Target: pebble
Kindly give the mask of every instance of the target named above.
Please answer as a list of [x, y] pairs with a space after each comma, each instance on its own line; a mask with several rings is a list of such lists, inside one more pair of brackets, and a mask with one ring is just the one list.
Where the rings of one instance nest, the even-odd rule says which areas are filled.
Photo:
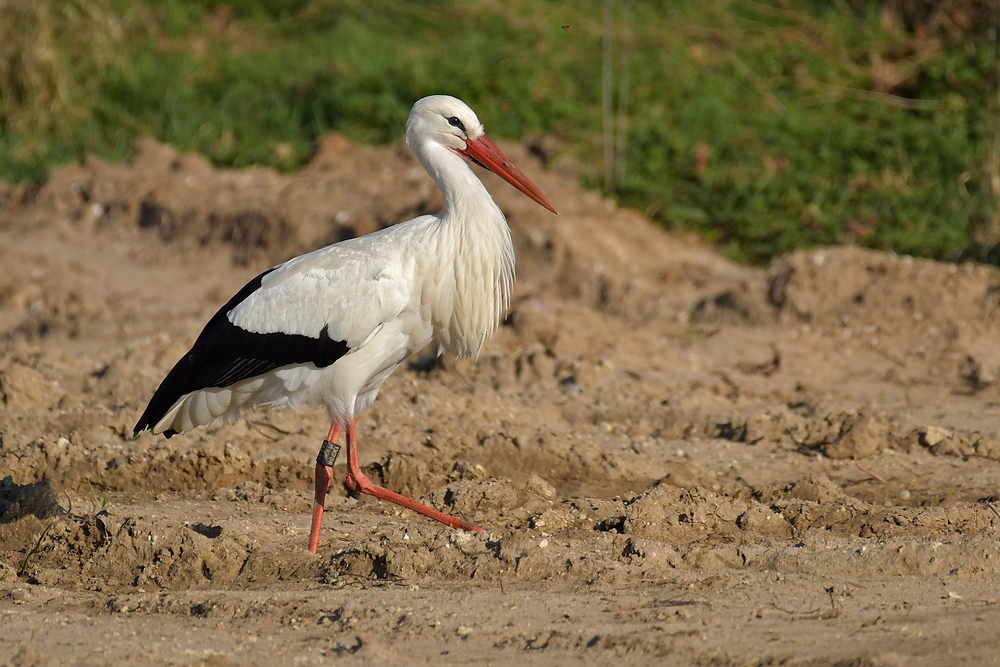
[[946, 429], [934, 426], [926, 426], [922, 435], [922, 444], [928, 447], [932, 447], [938, 444], [944, 440], [951, 437], [951, 432]]

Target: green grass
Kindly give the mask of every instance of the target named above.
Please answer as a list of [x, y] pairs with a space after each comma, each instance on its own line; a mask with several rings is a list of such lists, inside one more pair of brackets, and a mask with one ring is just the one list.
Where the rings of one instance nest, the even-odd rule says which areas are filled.
[[[457, 94], [477, 110], [492, 135], [517, 139], [528, 133], [550, 135], [582, 165], [585, 184], [601, 186], [601, 65], [603, 1], [518, 0], [502, 2], [390, 2], [386, 0], [235, 0], [231, 2], [88, 0], [0, 1], [0, 178], [11, 181], [35, 180], [53, 165], [93, 153], [115, 160], [128, 156], [136, 136], [145, 134], [209, 156], [218, 165], [268, 164], [288, 170], [301, 164], [322, 134], [335, 129], [360, 142], [381, 143], [399, 139], [411, 103], [427, 93]], [[846, 241], [934, 258], [986, 257], [996, 243], [991, 225], [997, 208], [985, 185], [991, 109], [992, 53], [986, 35], [931, 32], [929, 39], [885, 17], [876, 3], [751, 2], [744, 0], [630, 2], [629, 92], [625, 174], [608, 193], [669, 227], [698, 231], [737, 260], [759, 262], [798, 247]], [[618, 1], [614, 61], [621, 69], [624, 2]], [[898, 74], [885, 96], [877, 89]], [[906, 109], [907, 99], [927, 101]]]

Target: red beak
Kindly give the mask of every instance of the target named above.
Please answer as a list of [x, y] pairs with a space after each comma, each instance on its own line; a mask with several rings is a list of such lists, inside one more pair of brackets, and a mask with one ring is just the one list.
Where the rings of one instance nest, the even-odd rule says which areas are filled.
[[467, 148], [456, 152], [498, 175], [537, 203], [554, 213], [559, 214], [548, 198], [484, 135], [475, 140], [467, 140]]

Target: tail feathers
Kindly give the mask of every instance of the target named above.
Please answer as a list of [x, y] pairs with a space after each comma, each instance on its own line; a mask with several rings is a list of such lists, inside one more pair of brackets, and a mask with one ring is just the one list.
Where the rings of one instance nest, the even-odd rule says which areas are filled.
[[179, 360], [163, 380], [134, 428], [134, 436], [146, 429], [169, 436], [213, 421], [223, 415], [235, 419], [243, 405], [260, 389], [263, 404], [291, 405], [303, 399], [288, 394], [302, 394], [301, 388], [280, 387], [280, 392], [262, 386], [265, 381], [277, 388], [272, 378], [282, 379], [282, 375], [292, 367], [305, 367], [314, 370], [328, 367], [350, 351], [346, 342], [330, 339], [328, 324], [317, 322], [318, 335], [314, 336], [278, 332], [258, 333], [243, 329], [229, 321], [227, 314], [237, 305], [254, 295], [268, 271], [251, 281], [214, 315], [207, 324], [190, 351]]
[[250, 402], [263, 383], [264, 378], [257, 378], [225, 388], [212, 388], [196, 391], [186, 394], [180, 398], [154, 422], [146, 419], [146, 415], [136, 424], [135, 434], [148, 427], [155, 434], [163, 433], [168, 438], [175, 434], [187, 432], [199, 426], [206, 426], [221, 418], [230, 423], [237, 421], [243, 406]]
[[[265, 372], [274, 366], [264, 361], [245, 358], [239, 355], [242, 339], [252, 335], [237, 329], [228, 321], [227, 314], [233, 307], [254, 293], [269, 270], [261, 274], [251, 281], [218, 310], [202, 331], [191, 350], [178, 361], [160, 384], [133, 430], [133, 437], [148, 428], [155, 433], [162, 433], [168, 438], [174, 434], [188, 430], [201, 423], [191, 419], [189, 428], [173, 428], [172, 424], [177, 421], [177, 415], [184, 411], [178, 408], [192, 396], [204, 390], [213, 391]], [[182, 416], [177, 427], [188, 425]], [[174, 414], [174, 422], [167, 419], [168, 414]]]

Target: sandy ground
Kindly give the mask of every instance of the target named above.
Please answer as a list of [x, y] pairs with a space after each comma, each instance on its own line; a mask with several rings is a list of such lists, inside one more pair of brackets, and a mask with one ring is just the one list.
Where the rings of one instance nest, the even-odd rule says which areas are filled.
[[402, 146], [370, 150], [331, 135], [305, 170], [287, 176], [262, 169], [226, 171], [153, 142], [142, 142], [132, 163], [114, 166], [94, 160], [56, 170], [37, 188], [0, 186], [0, 479], [0, 556], [0, 665], [183, 665], [415, 664], [980, 665], [1000, 662], [1000, 517], [988, 502], [1000, 489], [1000, 273], [989, 267], [942, 264], [845, 247], [793, 254], [763, 269], [736, 266], [694, 241], [677, 239], [576, 185], [571, 168], [556, 161], [547, 169], [522, 146], [503, 146], [562, 211], [554, 217], [491, 176], [485, 179], [508, 216], [518, 250], [518, 280], [512, 312], [477, 362], [422, 357], [399, 369], [359, 423], [362, 463], [375, 480], [486, 527], [482, 534], [461, 534], [374, 499], [347, 496], [340, 463], [317, 556], [306, 552], [313, 462], [327, 426], [324, 410], [256, 412], [245, 421], [172, 438], [129, 435], [154, 388], [219, 305], [256, 273], [294, 254], [442, 207], [436, 188]]

